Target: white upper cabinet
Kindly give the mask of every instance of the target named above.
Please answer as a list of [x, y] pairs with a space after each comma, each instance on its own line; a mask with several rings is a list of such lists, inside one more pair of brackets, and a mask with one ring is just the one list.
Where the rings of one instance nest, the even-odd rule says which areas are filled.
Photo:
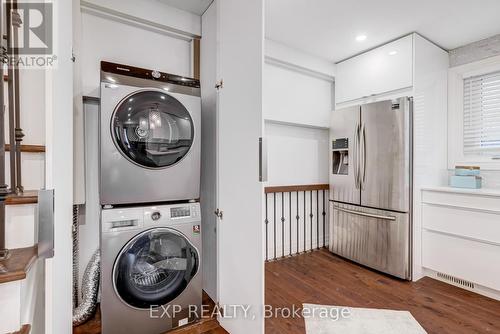
[[336, 104], [352, 101], [399, 90], [413, 87], [413, 42], [414, 34], [412, 34], [369, 51], [362, 54], [341, 62], [337, 64], [336, 87]]

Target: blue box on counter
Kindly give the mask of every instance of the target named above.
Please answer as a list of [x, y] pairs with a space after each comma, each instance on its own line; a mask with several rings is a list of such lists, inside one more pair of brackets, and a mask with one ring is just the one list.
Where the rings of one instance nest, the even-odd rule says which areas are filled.
[[454, 175], [450, 176], [450, 186], [453, 187], [459, 188], [480, 189], [482, 186], [482, 180], [481, 176], [471, 175], [466, 176], [458, 175]]

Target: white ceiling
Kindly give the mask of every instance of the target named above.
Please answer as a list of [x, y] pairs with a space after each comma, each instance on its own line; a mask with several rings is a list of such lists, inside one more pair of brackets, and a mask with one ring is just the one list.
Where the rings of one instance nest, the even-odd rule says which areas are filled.
[[158, 0], [161, 2], [176, 8], [184, 10], [198, 15], [202, 15], [208, 7], [209, 7], [213, 0]]
[[[338, 61], [411, 32], [416, 31], [446, 49], [452, 49], [500, 33], [500, 0], [494, 0], [337, 0], [266, 0], [266, 37], [284, 44], [333, 61]], [[356, 42], [355, 37], [360, 34], [368, 36], [364, 42]]]

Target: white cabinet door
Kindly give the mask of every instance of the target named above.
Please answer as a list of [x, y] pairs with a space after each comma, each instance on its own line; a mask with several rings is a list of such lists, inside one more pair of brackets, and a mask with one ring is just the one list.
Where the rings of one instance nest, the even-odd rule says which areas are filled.
[[[223, 0], [217, 2], [218, 14], [219, 76], [223, 81], [223, 87], [219, 92], [218, 117], [218, 206], [223, 215], [218, 224], [218, 301], [221, 306], [226, 305], [224, 316], [218, 319], [221, 325], [232, 334], [246, 333], [257, 334], [265, 332], [262, 311], [264, 296], [263, 229], [262, 218], [262, 198], [263, 188], [259, 180], [259, 139], [262, 135], [263, 122], [262, 113], [263, 33], [263, 1], [233, 0], [229, 1]], [[250, 307], [246, 316], [242, 308], [232, 308], [232, 305], [246, 305]]]
[[203, 289], [213, 300], [217, 300], [217, 218], [214, 213], [217, 207], [217, 100], [217, 92], [215, 85], [217, 77], [217, 4], [215, 1], [205, 12], [202, 17], [201, 62], [201, 98], [202, 102], [201, 143], [201, 176], [200, 199], [202, 219], [202, 258], [203, 280]]
[[340, 103], [411, 87], [413, 83], [413, 34], [397, 40], [342, 62], [337, 65], [336, 88], [336, 104]]

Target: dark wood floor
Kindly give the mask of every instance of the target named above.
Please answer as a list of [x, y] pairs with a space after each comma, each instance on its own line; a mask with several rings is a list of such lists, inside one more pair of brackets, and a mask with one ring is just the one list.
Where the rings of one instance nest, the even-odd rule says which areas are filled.
[[[406, 282], [375, 272], [342, 259], [324, 249], [278, 261], [267, 263], [265, 269], [266, 303], [275, 307], [301, 307], [303, 303], [371, 308], [379, 308], [410, 311], [429, 334], [453, 334], [500, 333], [500, 302], [464, 290], [429, 278], [424, 278], [416, 282]], [[283, 333], [305, 333], [304, 320], [300, 318], [293, 319], [273, 318], [266, 320], [266, 334]]]
[[[228, 334], [219, 324], [215, 318], [210, 319], [202, 319], [197, 322], [177, 329], [167, 333], [169, 334]], [[98, 309], [94, 317], [86, 323], [77, 327], [73, 328], [73, 334], [101, 334], [100, 310]], [[203, 296], [203, 304], [210, 306], [208, 314], [212, 312], [211, 311], [215, 305], [208, 295], [204, 291]]]

